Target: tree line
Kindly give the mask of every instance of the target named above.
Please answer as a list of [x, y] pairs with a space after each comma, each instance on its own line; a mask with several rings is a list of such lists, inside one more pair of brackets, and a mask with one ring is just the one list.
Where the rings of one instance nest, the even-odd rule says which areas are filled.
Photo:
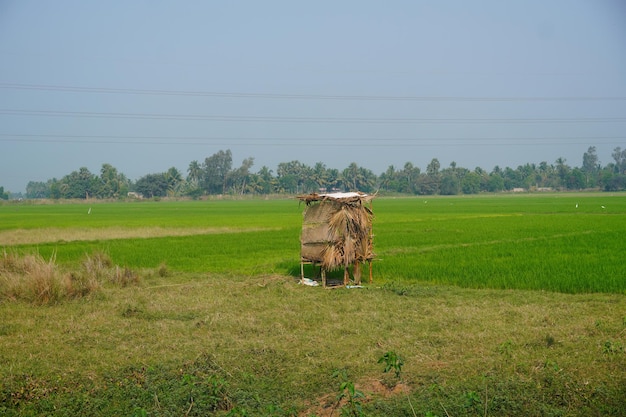
[[254, 157], [246, 158], [239, 167], [233, 167], [231, 150], [222, 150], [208, 157], [202, 162], [195, 160], [189, 163], [186, 175], [173, 167], [164, 172], [147, 174], [135, 181], [130, 180], [110, 164], [103, 164], [98, 176], [84, 167], [59, 179], [54, 178], [44, 182], [29, 181], [26, 191], [26, 198], [78, 199], [99, 198], [103, 199], [126, 198], [129, 194], [149, 198], [168, 196], [198, 198], [206, 195], [227, 194], [236, 195], [291, 194], [357, 190], [370, 193], [377, 191], [419, 195], [451, 195], [509, 191], [522, 188], [526, 190], [571, 190], [598, 189], [608, 191], [626, 190], [626, 149], [615, 148], [612, 154], [613, 161], [604, 166], [600, 165], [595, 147], [591, 147], [584, 153], [581, 167], [570, 167], [563, 158], [559, 158], [553, 163], [542, 162], [538, 164], [530, 163], [513, 168], [496, 166], [490, 173], [479, 167], [472, 170], [458, 166], [454, 161], [448, 167], [442, 168], [437, 158], [432, 159], [424, 171], [407, 161], [401, 169], [390, 165], [380, 176], [352, 161], [344, 170], [329, 168], [322, 162], [309, 166], [297, 160], [279, 163], [275, 173], [265, 165], [253, 174]]

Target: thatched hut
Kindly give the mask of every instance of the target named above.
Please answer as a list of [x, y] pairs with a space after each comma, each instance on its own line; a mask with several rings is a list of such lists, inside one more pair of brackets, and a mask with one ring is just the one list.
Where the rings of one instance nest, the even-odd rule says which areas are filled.
[[367, 262], [369, 266], [369, 281], [372, 282], [372, 267], [371, 263], [374, 258], [372, 239], [372, 225], [373, 215], [371, 204], [374, 196], [358, 192], [347, 193], [313, 194], [298, 196], [298, 199], [306, 203], [306, 209], [303, 214], [303, 223], [301, 237], [301, 277], [304, 282], [304, 264], [320, 265], [322, 283], [326, 287], [326, 272], [343, 268], [344, 272], [343, 284], [347, 285], [350, 280], [350, 266], [355, 285], [361, 284], [361, 264]]

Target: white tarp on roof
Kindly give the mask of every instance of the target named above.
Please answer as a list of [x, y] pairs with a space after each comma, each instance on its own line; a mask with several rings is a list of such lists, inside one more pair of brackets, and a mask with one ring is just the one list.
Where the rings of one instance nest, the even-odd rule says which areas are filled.
[[367, 194], [355, 192], [337, 192], [335, 193], [319, 194], [320, 197], [325, 197], [329, 198], [338, 199], [356, 197], [365, 197], [368, 195]]

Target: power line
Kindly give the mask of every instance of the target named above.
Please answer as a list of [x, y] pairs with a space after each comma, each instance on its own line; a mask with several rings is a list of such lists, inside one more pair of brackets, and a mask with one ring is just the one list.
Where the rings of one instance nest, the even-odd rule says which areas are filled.
[[412, 101], [435, 102], [463, 101], [478, 102], [527, 102], [600, 101], [626, 101], [626, 96], [535, 96], [514, 96], [506, 97], [484, 96], [469, 97], [463, 96], [404, 96], [382, 95], [328, 95], [284, 93], [219, 92], [215, 91], [142, 89], [91, 87], [34, 84], [0, 83], [0, 88], [18, 90], [50, 91], [57, 92], [111, 94], [179, 96], [204, 97], [235, 98], [266, 99], [295, 100], [333, 100], [356, 101]]
[[256, 140], [260, 141], [273, 140], [300, 140], [315, 141], [322, 140], [371, 141], [384, 141], [388, 140], [401, 141], [429, 140], [438, 141], [465, 140], [484, 140], [488, 141], [511, 140], [578, 140], [601, 139], [626, 139], [626, 136], [580, 136], [576, 137], [572, 136], [546, 137], [467, 137], [443, 137], [439, 138], [435, 137], [409, 137], [399, 138], [387, 137], [383, 138], [365, 137], [290, 137], [278, 138], [273, 136], [259, 137], [239, 136], [233, 137], [217, 136], [173, 136], [151, 135], [101, 135], [53, 134], [44, 134], [0, 133], [0, 137], [36, 138], [71, 139], [117, 139], [124, 140], [128, 139], [157, 140], [175, 141], [180, 140], [194, 140], [198, 141], [213, 140]]
[[619, 123], [626, 122], [626, 117], [599, 117], [549, 118], [386, 118], [352, 117], [297, 117], [275, 116], [237, 116], [215, 115], [169, 114], [106, 112], [88, 112], [44, 110], [0, 109], [0, 114], [23, 116], [92, 118], [143, 119], [160, 120], [188, 120], [228, 122], [301, 123], [353, 123], [376, 124], [401, 124], [424, 123], [436, 124], [440, 123], [453, 124], [523, 124], [580, 123]]
[[70, 135], [48, 134], [11, 134], [1, 133], [0, 142], [55, 143], [94, 144], [122, 144], [155, 145], [197, 146], [216, 145], [263, 146], [322, 146], [326, 147], [358, 145], [372, 147], [386, 147], [390, 146], [411, 147], [425, 147], [442, 145], [451, 146], [500, 146], [519, 145], [528, 146], [589, 144], [591, 140], [594, 144], [618, 144], [626, 140], [626, 136], [561, 137], [517, 137], [497, 138], [475, 137], [468, 138], [458, 137], [434, 138], [411, 138], [319, 137], [280, 138], [270, 137], [212, 137], [190, 136], [127, 136], [105, 135]]

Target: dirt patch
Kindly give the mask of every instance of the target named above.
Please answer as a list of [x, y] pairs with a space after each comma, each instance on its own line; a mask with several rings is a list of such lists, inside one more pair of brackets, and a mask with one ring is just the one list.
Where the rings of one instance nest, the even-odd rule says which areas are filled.
[[[363, 405], [377, 398], [388, 398], [399, 395], [405, 395], [411, 392], [409, 386], [403, 383], [398, 383], [391, 387], [386, 385], [380, 380], [370, 380], [355, 384], [355, 388], [363, 393], [366, 397], [359, 400]], [[299, 417], [317, 416], [315, 417], [327, 417], [340, 416], [342, 407], [346, 405], [347, 400], [343, 399], [338, 402], [337, 397], [338, 393], [326, 394], [318, 399], [306, 410]]]
[[219, 234], [279, 230], [274, 228], [174, 228], [153, 227], [139, 228], [109, 227], [111, 228], [71, 228], [67, 229], [59, 228], [17, 229], [0, 232], [0, 245], [8, 246], [22, 244], [31, 244], [57, 242], [84, 241], [137, 238], [148, 238], [174, 236], [187, 236], [207, 234]]

